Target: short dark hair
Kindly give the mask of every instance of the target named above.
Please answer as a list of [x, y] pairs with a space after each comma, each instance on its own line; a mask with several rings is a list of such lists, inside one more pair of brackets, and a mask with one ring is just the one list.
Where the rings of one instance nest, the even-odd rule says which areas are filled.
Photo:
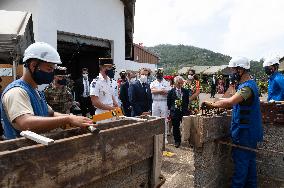
[[88, 71], [88, 68], [82, 68], [82, 72], [87, 71]]
[[141, 68], [139, 71], [139, 75], [141, 72], [142, 71], [147, 71], [149, 75], [150, 73], [149, 69], [145, 68]]
[[195, 70], [194, 69], [190, 69], [186, 72], [189, 73], [190, 71], [194, 74], [195, 74]]

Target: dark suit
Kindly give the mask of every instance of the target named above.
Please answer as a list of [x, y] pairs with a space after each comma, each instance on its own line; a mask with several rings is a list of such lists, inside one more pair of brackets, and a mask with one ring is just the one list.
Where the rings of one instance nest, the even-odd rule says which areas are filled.
[[189, 115], [188, 107], [189, 103], [189, 97], [191, 94], [189, 90], [182, 88], [181, 87], [182, 101], [181, 107], [176, 108], [178, 107], [175, 105], [176, 101], [179, 97], [178, 97], [176, 88], [174, 88], [170, 90], [167, 97], [167, 105], [170, 112], [173, 128], [173, 134], [175, 142], [175, 143], [179, 143], [181, 142], [180, 125], [183, 116]]
[[132, 108], [131, 111], [131, 116], [139, 116], [144, 112], [149, 112], [151, 111], [152, 103], [152, 96], [149, 84], [146, 83], [142, 85], [139, 80], [138, 80], [129, 85], [129, 101]]
[[217, 79], [215, 77], [215, 82], [212, 77], [210, 81], [211, 89], [211, 97], [213, 97], [214, 99], [216, 92]]
[[132, 105], [130, 105], [128, 92], [129, 86], [129, 81], [127, 81], [123, 83], [120, 86], [120, 93], [119, 97], [122, 103], [122, 108], [125, 116], [126, 116], [130, 117], [131, 115], [131, 111], [130, 106]]
[[[92, 104], [90, 96], [86, 97], [83, 97], [84, 90], [83, 77], [81, 77], [75, 81], [74, 89], [75, 93], [75, 100], [80, 103], [80, 106], [82, 113], [83, 116], [87, 116], [86, 115], [89, 111], [90, 115], [94, 115], [95, 113], [95, 109], [93, 105]], [[90, 81], [92, 80], [88, 79], [89, 80], [89, 84], [92, 82]]]

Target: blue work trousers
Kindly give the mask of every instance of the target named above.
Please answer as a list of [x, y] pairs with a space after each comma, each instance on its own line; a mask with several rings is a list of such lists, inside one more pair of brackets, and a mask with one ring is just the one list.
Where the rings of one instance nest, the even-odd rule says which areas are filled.
[[[234, 173], [232, 181], [232, 188], [257, 188], [257, 182], [256, 161], [256, 154], [255, 152], [242, 149], [238, 148], [233, 148], [232, 151], [232, 156], [234, 164]], [[250, 136], [248, 132], [248, 130], [244, 129], [239, 132], [239, 138], [238, 142], [234, 142], [234, 145], [235, 144], [255, 149], [256, 147], [256, 142], [250, 140]]]

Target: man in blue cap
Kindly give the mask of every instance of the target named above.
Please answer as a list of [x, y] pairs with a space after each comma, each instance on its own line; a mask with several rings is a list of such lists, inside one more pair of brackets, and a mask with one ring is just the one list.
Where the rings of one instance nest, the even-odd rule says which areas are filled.
[[[232, 97], [212, 103], [208, 102], [204, 102], [202, 105], [211, 108], [225, 108], [233, 106], [231, 126], [230, 131], [232, 140], [234, 144], [251, 148], [256, 149], [257, 143], [263, 140], [263, 132], [262, 127], [260, 105], [260, 101], [258, 95], [258, 90], [257, 85], [255, 81], [251, 79], [249, 72], [250, 67], [250, 63], [248, 59], [243, 57], [238, 57], [232, 59], [229, 63], [229, 67], [231, 67], [233, 72], [232, 78], [239, 84], [237, 91]], [[254, 152], [238, 148], [232, 148], [232, 155], [234, 163], [234, 173], [232, 181], [232, 188], [241, 188], [246, 187], [255, 188], [257, 187], [256, 158], [256, 153]]]

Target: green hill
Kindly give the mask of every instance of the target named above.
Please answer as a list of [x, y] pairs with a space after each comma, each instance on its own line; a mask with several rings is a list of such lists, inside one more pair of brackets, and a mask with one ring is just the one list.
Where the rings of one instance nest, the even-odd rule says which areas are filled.
[[161, 44], [163, 45], [158, 45], [153, 47], [149, 47], [146, 49], [148, 49], [159, 55], [160, 59], [160, 63], [157, 67], [163, 67], [167, 73], [171, 73], [174, 71], [186, 66], [197, 65], [210, 65], [208, 66], [227, 64], [231, 58], [230, 56], [224, 55], [220, 53], [216, 53], [212, 51], [191, 46], [181, 45], [177, 45]]
[[[160, 64], [159, 62], [158, 67], [163, 67], [166, 73], [169, 74], [176, 72], [183, 67], [197, 65], [206, 65], [210, 66], [223, 65], [227, 65], [231, 58], [230, 56], [219, 53], [214, 52], [209, 50], [196, 47], [193, 46], [179, 45], [162, 44], [152, 47], [145, 47], [155, 53], [159, 55], [160, 59]], [[262, 69], [262, 60], [258, 61], [251, 61], [251, 72], [256, 78], [260, 78], [264, 76], [264, 72]]]

